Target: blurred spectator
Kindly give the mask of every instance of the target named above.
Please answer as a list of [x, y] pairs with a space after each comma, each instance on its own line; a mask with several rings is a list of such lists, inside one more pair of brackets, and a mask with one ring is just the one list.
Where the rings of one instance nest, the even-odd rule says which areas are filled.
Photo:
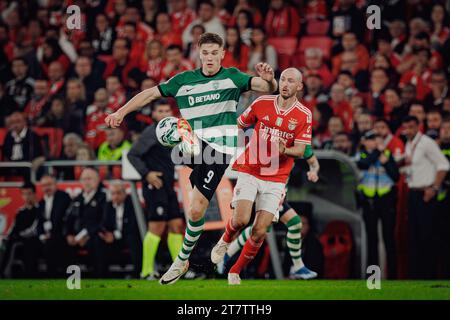
[[[358, 72], [363, 71], [368, 69], [369, 63], [369, 55], [367, 50], [364, 45], [359, 43], [355, 33], [350, 32], [346, 32], [342, 37], [342, 42], [343, 52], [336, 56], [332, 59], [333, 69], [333, 75], [336, 76], [340, 71], [345, 70], [349, 71], [355, 76]], [[353, 53], [353, 55], [349, 55], [349, 53]]]
[[160, 2], [155, 0], [143, 0], [142, 3], [142, 9], [141, 16], [142, 22], [149, 26], [149, 27], [154, 28], [155, 24], [156, 16], [161, 9], [160, 6]]
[[238, 15], [236, 21], [236, 26], [238, 27], [242, 42], [248, 46], [252, 45], [251, 44], [252, 31], [254, 27], [253, 18], [251, 12], [248, 10], [242, 10], [237, 13], [239, 14]]
[[442, 46], [449, 37], [450, 36], [449, 21], [447, 12], [444, 5], [440, 3], [435, 3], [432, 8], [431, 15], [431, 44], [436, 47]]
[[420, 103], [414, 103], [410, 106], [408, 114], [409, 116], [413, 116], [417, 118], [419, 122], [419, 128], [420, 132], [424, 133], [425, 131], [426, 112], [424, 106]]
[[404, 72], [400, 78], [399, 87], [403, 87], [405, 84], [410, 83], [416, 86], [416, 98], [421, 101], [425, 99], [430, 90], [428, 84], [431, 77], [431, 70], [429, 67], [429, 62], [431, 55], [429, 49], [425, 48], [419, 48], [414, 51], [414, 57], [410, 59], [415, 61], [415, 63], [410, 70]]
[[74, 76], [79, 79], [83, 83], [85, 91], [85, 101], [89, 103], [93, 101], [95, 91], [100, 88], [104, 86], [104, 80], [96, 76], [93, 72], [92, 65], [92, 61], [89, 57], [85, 56], [80, 56], [76, 61], [74, 71], [75, 71]]
[[[438, 204], [437, 221], [436, 225], [437, 227], [437, 244], [440, 249], [438, 253], [438, 268], [440, 265], [440, 276], [446, 279], [450, 279], [450, 216], [448, 213], [448, 209], [450, 206], [450, 175], [447, 171], [447, 173], [441, 189], [437, 197]], [[440, 149], [450, 163], [450, 118], [445, 118], [442, 123], [440, 131]]]
[[249, 47], [242, 42], [239, 31], [238, 27], [227, 27], [226, 31], [225, 48], [225, 56], [222, 62], [222, 67], [235, 67], [242, 71], [242, 72], [246, 72], [249, 60]]
[[343, 86], [345, 95], [347, 100], [350, 100], [352, 96], [358, 93], [358, 89], [355, 86], [355, 80], [353, 76], [350, 71], [344, 70], [339, 73], [336, 80], [338, 84], [342, 85]]
[[185, 29], [189, 26], [196, 17], [196, 13], [191, 9], [187, 5], [187, 0], [173, 0], [169, 2], [170, 8], [170, 12], [173, 29], [173, 33], [174, 32], [178, 34], [182, 34]]
[[166, 51], [166, 58], [163, 63], [161, 67], [162, 68], [161, 73], [161, 80], [167, 80], [177, 74], [184, 71], [190, 70], [193, 68], [191, 64], [188, 60], [183, 59], [182, 48], [178, 45], [170, 45]]
[[164, 48], [162, 44], [159, 40], [152, 40], [147, 43], [146, 47], [145, 52], [142, 57], [140, 64], [140, 70], [146, 73], [146, 76], [154, 79], [159, 82], [161, 78], [161, 72], [164, 55]]
[[409, 116], [404, 119], [403, 123], [404, 133], [407, 138], [407, 142], [405, 148], [405, 153], [406, 157], [405, 162], [407, 173], [407, 181], [409, 189], [408, 200], [408, 211], [409, 261], [408, 265], [409, 271], [409, 276], [414, 279], [430, 279], [436, 277], [436, 252], [440, 249], [435, 246], [433, 233], [435, 232], [434, 225], [436, 221], [436, 196], [440, 189], [447, 173], [449, 170], [449, 162], [441, 152], [436, 142], [419, 131], [419, 120], [413, 116]]
[[100, 55], [110, 55], [112, 52], [112, 46], [116, 36], [115, 31], [110, 25], [109, 21], [106, 15], [100, 12], [95, 18], [95, 27], [91, 36], [90, 37], [91, 42], [94, 48], [96, 53]]
[[401, 122], [403, 118], [407, 115], [409, 109], [409, 105], [403, 104], [399, 91], [395, 88], [389, 88], [385, 90], [384, 97], [385, 102], [383, 107], [385, 112], [388, 116], [390, 128], [394, 133], [401, 126]]
[[130, 60], [129, 53], [130, 55], [131, 45], [129, 40], [123, 38], [119, 38], [114, 41], [113, 48], [112, 58], [108, 61], [103, 77], [105, 80], [109, 75], [114, 75], [119, 76], [122, 82], [125, 83], [127, 82], [127, 76], [131, 69], [136, 68], [138, 65], [139, 60]]
[[115, 111], [121, 107], [126, 103], [126, 98], [125, 91], [122, 85], [118, 76], [112, 75], [106, 79], [106, 89], [108, 93], [109, 98], [108, 101], [108, 107], [111, 111]]
[[122, 129], [118, 128], [108, 128], [106, 131], [106, 141], [102, 143], [99, 147], [98, 152], [98, 157], [97, 155], [98, 160], [110, 161], [121, 160], [123, 151], [129, 150], [131, 147], [131, 143], [124, 139], [124, 133]]
[[13, 259], [18, 258], [14, 255], [20, 250], [17, 250], [21, 244], [22, 250], [23, 274], [21, 274], [20, 278], [36, 278], [38, 269], [38, 258], [41, 251], [41, 245], [38, 236], [38, 230], [39, 210], [36, 198], [36, 191], [35, 187], [32, 183], [28, 182], [21, 187], [21, 192], [22, 198], [25, 203], [23, 207], [19, 209], [15, 217], [13, 225], [5, 240], [5, 248], [4, 257], [0, 266], [0, 277], [4, 275], [5, 270]]
[[49, 75], [48, 70], [50, 63], [57, 61], [60, 63], [63, 69], [63, 74], [67, 71], [70, 65], [70, 59], [65, 55], [60, 46], [57, 39], [51, 38], [47, 38], [42, 45], [38, 50], [37, 55], [39, 61], [42, 69], [45, 75]]
[[50, 87], [49, 96], [51, 97], [59, 94], [64, 90], [65, 82], [64, 71], [62, 66], [60, 62], [56, 61], [49, 63], [48, 71], [49, 87]]
[[[27, 127], [25, 116], [19, 112], [14, 112], [7, 118], [6, 122], [8, 129], [4, 142], [2, 150], [3, 161], [21, 162], [24, 161], [32, 163], [32, 169], [37, 169], [45, 159], [40, 137]], [[26, 168], [8, 168], [8, 170], [3, 170], [3, 176], [16, 177], [21, 177], [27, 181], [30, 177], [30, 169]]]
[[63, 234], [63, 226], [66, 212], [71, 202], [70, 196], [64, 191], [58, 190], [55, 177], [44, 175], [40, 181], [43, 194], [43, 198], [39, 203], [39, 218], [38, 231], [39, 239], [43, 244], [43, 252], [47, 267], [47, 276], [50, 278], [60, 277], [65, 274], [64, 265], [66, 247], [66, 243]]
[[430, 90], [429, 94], [424, 98], [424, 104], [428, 110], [435, 107], [442, 108], [443, 100], [449, 93], [448, 83], [446, 75], [443, 70], [437, 70], [433, 71], [431, 75]]
[[215, 33], [219, 35], [225, 41], [225, 29], [220, 20], [217, 16], [214, 16], [215, 10], [215, 6], [211, 1], [207, 0], [200, 0], [197, 6], [197, 18], [190, 23], [184, 30], [182, 36], [183, 46], [185, 46], [192, 41], [191, 29], [195, 25], [200, 24], [204, 26], [206, 32]]
[[333, 117], [329, 118], [328, 124], [327, 131], [324, 135], [322, 135], [321, 139], [322, 145], [321, 143], [321, 148], [326, 149], [331, 149], [332, 147], [332, 142], [335, 136], [336, 135], [341, 132], [344, 131], [344, 126], [343, 122], [341, 118], [337, 116], [331, 116]]
[[36, 121], [36, 125], [42, 127], [46, 127], [57, 128], [62, 129], [64, 133], [68, 133], [70, 129], [71, 115], [67, 112], [64, 98], [61, 96], [54, 96], [51, 100], [51, 106], [47, 113]]
[[389, 29], [389, 33], [392, 39], [390, 43], [392, 50], [396, 53], [401, 55], [403, 52], [406, 44], [407, 38], [406, 25], [404, 21], [400, 20], [395, 20], [390, 23], [388, 27]]
[[185, 51], [184, 52], [184, 57], [192, 62], [195, 68], [199, 68], [201, 67], [201, 63], [199, 57], [198, 40], [199, 42], [200, 37], [204, 32], [205, 34], [205, 28], [201, 25], [200, 24], [192, 27], [191, 32], [192, 37], [192, 41], [188, 43]]
[[81, 249], [87, 249], [89, 261], [94, 268], [94, 277], [104, 277], [106, 270], [105, 251], [103, 243], [98, 234], [101, 229], [101, 225], [103, 217], [103, 211], [106, 205], [106, 195], [103, 191], [99, 190], [100, 180], [98, 172], [91, 168], [84, 168], [81, 174], [80, 181], [82, 188], [82, 193], [74, 198], [67, 212], [65, 228], [63, 233], [70, 248], [68, 253], [70, 257], [71, 264], [77, 264], [77, 252]]
[[396, 223], [396, 193], [395, 184], [399, 178], [399, 171], [395, 161], [391, 152], [387, 149], [381, 137], [372, 130], [365, 133], [362, 139], [362, 147], [360, 152], [356, 155], [357, 165], [362, 172], [362, 176], [358, 186], [367, 236], [368, 255], [367, 260], [367, 265], [380, 265], [379, 261], [378, 244], [378, 221], [381, 219], [383, 239], [385, 247], [387, 259], [387, 274], [389, 279], [396, 279], [397, 274], [396, 249], [394, 234]]
[[389, 82], [389, 78], [385, 69], [379, 68], [375, 68], [377, 69], [372, 70], [371, 74], [370, 83], [370, 97], [368, 103], [369, 110], [371, 110], [375, 116], [380, 117], [387, 117], [387, 111], [384, 107], [384, 99], [385, 101], [384, 93], [388, 86]]
[[307, 75], [304, 81], [304, 86], [305, 84], [304, 90], [303, 103], [312, 111], [313, 119], [313, 128], [315, 128], [317, 124], [315, 112], [318, 103], [323, 103], [328, 101], [328, 95], [326, 95], [323, 85], [322, 77], [318, 74], [313, 73]]
[[224, 26], [230, 25], [231, 16], [227, 9], [226, 10], [227, 0], [212, 0], [215, 6], [215, 16], [219, 17], [219, 18], [221, 22]]
[[160, 40], [163, 45], [166, 48], [171, 45], [177, 45], [182, 46], [181, 33], [175, 33], [171, 24], [171, 19], [168, 13], [162, 12], [157, 15], [156, 20], [156, 32], [155, 39]]
[[120, 16], [118, 23], [113, 25], [117, 25], [116, 26], [117, 37], [125, 37], [125, 32], [124, 28], [127, 23], [131, 23], [135, 24], [136, 28], [136, 41], [139, 41], [145, 43], [149, 40], [153, 38], [154, 36], [153, 26], [151, 27], [141, 21], [141, 17], [139, 8], [135, 5], [127, 5], [124, 14]]
[[101, 143], [105, 141], [106, 137], [105, 131], [106, 127], [105, 120], [106, 116], [111, 112], [108, 108], [108, 94], [106, 89], [102, 88], [97, 90], [95, 94], [94, 103], [88, 107], [86, 112], [85, 133], [85, 140], [93, 149], [97, 149]]
[[442, 116], [441, 112], [437, 109], [434, 109], [429, 111], [426, 115], [426, 129], [425, 134], [435, 140], [439, 139], [439, 131], [442, 124]]
[[346, 99], [344, 88], [342, 85], [335, 83], [331, 88], [330, 95], [330, 99], [328, 103], [333, 110], [334, 115], [340, 117], [343, 122], [345, 131], [349, 133], [352, 127], [353, 117], [353, 111], [349, 103]]
[[359, 41], [363, 41], [364, 33], [366, 29], [365, 17], [363, 13], [355, 4], [355, 0], [337, 0], [334, 5], [330, 16], [330, 27], [329, 34], [334, 38], [341, 38], [345, 32], [352, 32], [356, 34]]
[[383, 139], [383, 145], [385, 149], [389, 150], [392, 155], [396, 161], [400, 161], [404, 153], [404, 145], [403, 141], [399, 138], [393, 135], [390, 129], [386, 120], [382, 118], [375, 120], [373, 129], [376, 135]]
[[[123, 33], [120, 39], [124, 39], [128, 41], [127, 46], [129, 45], [128, 50], [129, 48], [129, 53], [127, 57], [127, 61], [130, 62], [140, 61], [143, 52], [145, 47], [145, 43], [146, 43], [143, 39], [139, 39], [137, 34], [137, 30], [136, 23], [132, 22], [126, 22], [123, 27]], [[123, 65], [119, 57], [118, 61], [119, 65]], [[120, 51], [116, 50], [116, 55], [118, 51]], [[116, 41], [113, 42], [116, 43]], [[114, 56], [114, 51], [113, 54]]]
[[364, 111], [356, 117], [355, 118], [355, 125], [352, 132], [353, 138], [353, 145], [358, 146], [362, 136], [368, 131], [373, 129], [373, 117], [370, 112]]
[[253, 2], [255, 1], [245, 0], [238, 0], [234, 8], [231, 20], [230, 19], [229, 25], [235, 25], [236, 23], [237, 18], [238, 14], [241, 10], [247, 10], [251, 12], [253, 19], [254, 25], [257, 26], [263, 26], [264, 20], [259, 7]]
[[270, 0], [270, 8], [265, 18], [265, 27], [267, 34], [268, 38], [275, 37], [297, 37], [300, 31], [300, 23], [297, 22], [301, 20], [300, 19], [297, 10], [284, 0]]
[[17, 105], [19, 111], [23, 111], [27, 104], [31, 98], [34, 86], [34, 80], [28, 76], [28, 70], [27, 61], [23, 58], [14, 58], [11, 64], [12, 65], [11, 69], [14, 76], [14, 78], [6, 83], [5, 91], [7, 95], [11, 97]]
[[301, 69], [304, 75], [308, 76], [311, 74], [316, 74], [321, 76], [325, 88], [329, 88], [329, 87], [333, 82], [334, 78], [330, 71], [328, 67], [323, 61], [323, 54], [321, 50], [317, 48], [307, 48], [305, 51], [305, 65]]
[[332, 142], [332, 149], [335, 150], [339, 151], [345, 154], [350, 157], [353, 156], [353, 149], [352, 142], [350, 134], [343, 131], [340, 132], [334, 135]]
[[31, 99], [26, 106], [24, 110], [28, 120], [33, 124], [39, 117], [47, 112], [50, 106], [49, 101], [49, 83], [44, 79], [36, 79], [34, 83], [34, 87], [33, 92]]
[[[77, 152], [79, 148], [82, 144], [82, 140], [80, 136], [74, 133], [66, 133], [63, 139], [63, 148], [61, 156], [58, 160], [76, 160]], [[74, 170], [73, 166], [69, 166], [65, 167], [57, 167], [57, 173], [58, 179], [65, 180], [75, 180]]]
[[252, 29], [251, 37], [251, 41], [249, 59], [247, 67], [248, 72], [255, 74], [255, 66], [261, 62], [265, 62], [272, 66], [274, 70], [278, 69], [277, 55], [276, 51], [274, 47], [267, 43], [267, 37], [263, 28], [261, 27], [256, 27]]
[[85, 88], [83, 83], [80, 79], [72, 78], [67, 81], [65, 102], [66, 106], [66, 111], [69, 116], [70, 120], [68, 132], [73, 132], [81, 136], [84, 132], [84, 119], [87, 106]]
[[13, 111], [17, 110], [17, 105], [11, 96], [7, 95], [4, 84], [0, 82], [0, 107], [1, 105], [0, 112], [0, 127], [6, 127], [5, 121], [7, 116], [9, 116]]
[[115, 181], [110, 184], [109, 188], [111, 200], [106, 203], [103, 220], [98, 235], [104, 242], [106, 246], [106, 251], [107, 265], [113, 259], [121, 256], [125, 251], [129, 251], [130, 259], [129, 259], [133, 266], [133, 276], [139, 279], [142, 257], [142, 243], [136, 218], [136, 216], [130, 196], [126, 194], [125, 186], [122, 181]]

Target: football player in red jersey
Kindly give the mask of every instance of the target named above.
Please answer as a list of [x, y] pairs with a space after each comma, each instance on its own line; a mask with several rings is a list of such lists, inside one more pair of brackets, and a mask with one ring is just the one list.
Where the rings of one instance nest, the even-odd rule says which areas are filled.
[[255, 203], [256, 215], [251, 234], [244, 247], [237, 261], [230, 270], [228, 276], [228, 283], [232, 285], [240, 284], [240, 272], [256, 255], [266, 235], [266, 231], [273, 221], [278, 221], [278, 209], [283, 199], [286, 182], [294, 164], [294, 158], [303, 156], [306, 146], [311, 144], [311, 137], [312, 115], [309, 109], [300, 103], [296, 98], [297, 94], [303, 87], [301, 71], [294, 68], [288, 68], [282, 72], [279, 82], [280, 95], [266, 95], [259, 98], [238, 118], [238, 123], [241, 129], [255, 124], [254, 132], [243, 154], [239, 156], [233, 165], [233, 169], [239, 172], [232, 203], [234, 210], [233, 217], [228, 221], [225, 232], [211, 252], [211, 259], [214, 264], [221, 262], [231, 242], [249, 222], [253, 205]]

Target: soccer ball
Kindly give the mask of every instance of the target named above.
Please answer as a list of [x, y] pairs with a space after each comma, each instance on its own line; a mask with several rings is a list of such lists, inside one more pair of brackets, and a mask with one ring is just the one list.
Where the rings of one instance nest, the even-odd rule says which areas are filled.
[[174, 147], [182, 141], [177, 128], [178, 118], [170, 116], [172, 117], [166, 117], [159, 121], [156, 127], [156, 135], [158, 140], [161, 145], [169, 147]]

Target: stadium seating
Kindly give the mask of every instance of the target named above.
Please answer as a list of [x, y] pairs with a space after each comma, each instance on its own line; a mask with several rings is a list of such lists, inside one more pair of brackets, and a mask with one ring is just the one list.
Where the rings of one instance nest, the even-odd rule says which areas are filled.
[[268, 43], [274, 47], [277, 53], [278, 57], [278, 69], [282, 70], [289, 67], [293, 56], [295, 53], [297, 45], [297, 38], [293, 37], [285, 37], [281, 38], [269, 38]]
[[330, 22], [328, 21], [315, 20], [311, 20], [307, 22], [307, 27], [306, 31], [307, 35], [312, 36], [325, 36], [327, 33], [329, 28]]

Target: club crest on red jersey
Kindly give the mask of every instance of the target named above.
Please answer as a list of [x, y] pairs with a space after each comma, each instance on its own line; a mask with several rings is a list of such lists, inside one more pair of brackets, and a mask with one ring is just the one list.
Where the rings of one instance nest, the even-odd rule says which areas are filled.
[[294, 130], [296, 127], [298, 123], [298, 120], [297, 120], [293, 118], [292, 118], [288, 120], [288, 129], [290, 130]]

